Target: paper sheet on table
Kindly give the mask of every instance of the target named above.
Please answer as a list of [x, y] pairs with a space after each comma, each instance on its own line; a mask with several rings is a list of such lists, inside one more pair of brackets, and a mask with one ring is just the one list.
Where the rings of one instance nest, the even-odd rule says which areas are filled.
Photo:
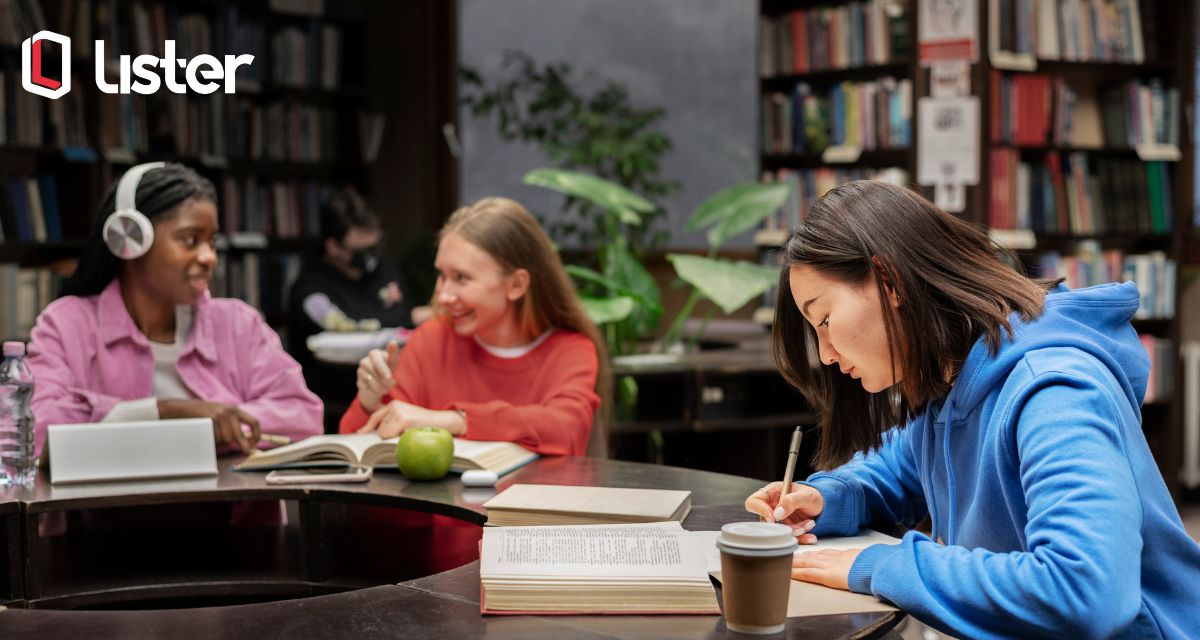
[[[884, 611], [896, 611], [896, 607], [880, 601], [873, 596], [835, 589], [815, 584], [792, 580], [789, 586], [788, 617], [798, 617]], [[814, 545], [801, 545], [799, 553], [824, 549], [841, 549], [864, 548], [873, 544], [898, 544], [900, 539], [867, 529], [863, 534], [856, 536], [821, 539]], [[706, 544], [706, 561], [711, 575], [721, 582], [720, 555], [715, 546], [718, 531], [693, 532], [693, 535], [704, 534], [712, 540], [711, 544]]]
[[309, 337], [306, 342], [308, 347], [314, 354], [317, 359], [326, 362], [346, 364], [355, 364], [371, 350], [384, 348], [390, 340], [395, 340], [403, 347], [412, 331], [405, 328], [387, 328], [378, 331], [364, 332], [322, 332]]

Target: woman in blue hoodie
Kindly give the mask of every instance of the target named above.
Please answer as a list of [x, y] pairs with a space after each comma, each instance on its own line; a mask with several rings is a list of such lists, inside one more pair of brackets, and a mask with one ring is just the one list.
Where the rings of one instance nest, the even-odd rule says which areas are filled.
[[781, 498], [777, 482], [748, 497], [746, 507], [764, 520], [790, 524], [802, 543], [827, 535], [852, 535], [866, 527], [913, 527], [928, 516], [932, 535], [909, 530], [901, 544], [803, 554], [794, 561], [793, 578], [874, 595], [897, 605], [933, 627], [961, 637], [1200, 638], [1200, 546], [1188, 537], [1142, 433], [1140, 410], [1148, 375], [1148, 358], [1130, 322], [1139, 304], [1139, 293], [1130, 282], [1071, 291], [1058, 283], [1026, 278], [1001, 260], [984, 232], [945, 213], [911, 191], [879, 182], [856, 181], [833, 190], [819, 201], [785, 246], [772, 343], [777, 366], [820, 412], [819, 472]]

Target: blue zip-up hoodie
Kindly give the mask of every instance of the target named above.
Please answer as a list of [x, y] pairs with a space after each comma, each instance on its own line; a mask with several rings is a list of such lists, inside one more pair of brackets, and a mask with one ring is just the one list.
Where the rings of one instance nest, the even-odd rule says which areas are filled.
[[1139, 305], [1139, 293], [1131, 282], [1070, 291], [1062, 285], [1047, 295], [1044, 314], [1030, 323], [1010, 317], [1015, 333], [993, 357], [982, 340], [974, 345], [948, 395], [903, 427], [887, 432], [883, 448], [808, 480], [824, 497], [824, 509], [813, 531], [816, 535], [851, 535], [872, 524], [915, 523], [930, 514], [933, 538], [912, 530], [899, 545], [874, 545], [861, 552], [849, 572], [850, 589], [888, 600], [936, 628], [962, 637], [1153, 638], [1200, 638], [1200, 545], [1188, 537], [1146, 442], [1139, 415], [1149, 370], [1148, 357], [1129, 321]]

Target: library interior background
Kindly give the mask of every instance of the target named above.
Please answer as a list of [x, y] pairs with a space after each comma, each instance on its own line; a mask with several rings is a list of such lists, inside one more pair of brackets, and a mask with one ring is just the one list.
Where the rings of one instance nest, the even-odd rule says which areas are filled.
[[[820, 196], [848, 180], [875, 179], [905, 186], [986, 231], [1018, 269], [1079, 287], [1130, 280], [1142, 297], [1133, 325], [1150, 358], [1152, 372], [1142, 411], [1143, 429], [1167, 487], [1187, 518], [1200, 504], [1200, 181], [1195, 157], [1197, 76], [1200, 66], [1195, 3], [1170, 0], [823, 0], [0, 0], [0, 335], [27, 342], [39, 313], [58, 296], [88, 242], [106, 191], [129, 167], [156, 160], [184, 163], [212, 181], [217, 191], [219, 260], [211, 295], [242, 299], [258, 311], [297, 360], [314, 360], [314, 343], [299, 334], [291, 285], [308, 263], [322, 260], [321, 202], [351, 186], [382, 222], [381, 260], [400, 277], [403, 298], [416, 308], [433, 298], [438, 231], [456, 208], [493, 195], [516, 199], [537, 217], [557, 247], [607, 344], [614, 393], [602, 456], [610, 460], [729, 474], [765, 482], [781, 478], [793, 429], [816, 424], [815, 411], [777, 372], [769, 351], [781, 247]], [[353, 397], [358, 351], [335, 341], [323, 355], [324, 428], [332, 434]], [[216, 589], [153, 594], [129, 608], [251, 603], [281, 596], [265, 588], [219, 597]], [[26, 39], [42, 30], [71, 39], [43, 43], [40, 70], [49, 78], [73, 77], [69, 93], [54, 99], [27, 90]], [[133, 58], [156, 57], [142, 72], [161, 76], [156, 60], [214, 55], [226, 76], [206, 85], [184, 66], [151, 91]], [[98, 582], [87, 597], [45, 587], [43, 608], [120, 608]], [[0, 586], [0, 601], [36, 603], [26, 566], [9, 566]], [[9, 547], [51, 525], [50, 512], [33, 525], [0, 509]], [[609, 209], [601, 186], [570, 182], [574, 173], [600, 177], [637, 196]], [[797, 478], [810, 473], [816, 435], [804, 441]], [[755, 184], [780, 187], [739, 202], [735, 195]], [[76, 542], [80, 554], [103, 554], [103, 546]], [[327, 535], [354, 537], [327, 520]], [[231, 66], [232, 57], [245, 54], [254, 62]], [[350, 320], [342, 329], [377, 331]]]

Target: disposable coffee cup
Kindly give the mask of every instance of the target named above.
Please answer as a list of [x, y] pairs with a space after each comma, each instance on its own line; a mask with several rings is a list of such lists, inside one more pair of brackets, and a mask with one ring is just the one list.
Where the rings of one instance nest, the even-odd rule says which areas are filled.
[[726, 629], [745, 634], [772, 634], [782, 632], [785, 628], [793, 553], [799, 547], [789, 527], [775, 523], [753, 522], [739, 522], [724, 525], [716, 542], [721, 557], [724, 613]]

